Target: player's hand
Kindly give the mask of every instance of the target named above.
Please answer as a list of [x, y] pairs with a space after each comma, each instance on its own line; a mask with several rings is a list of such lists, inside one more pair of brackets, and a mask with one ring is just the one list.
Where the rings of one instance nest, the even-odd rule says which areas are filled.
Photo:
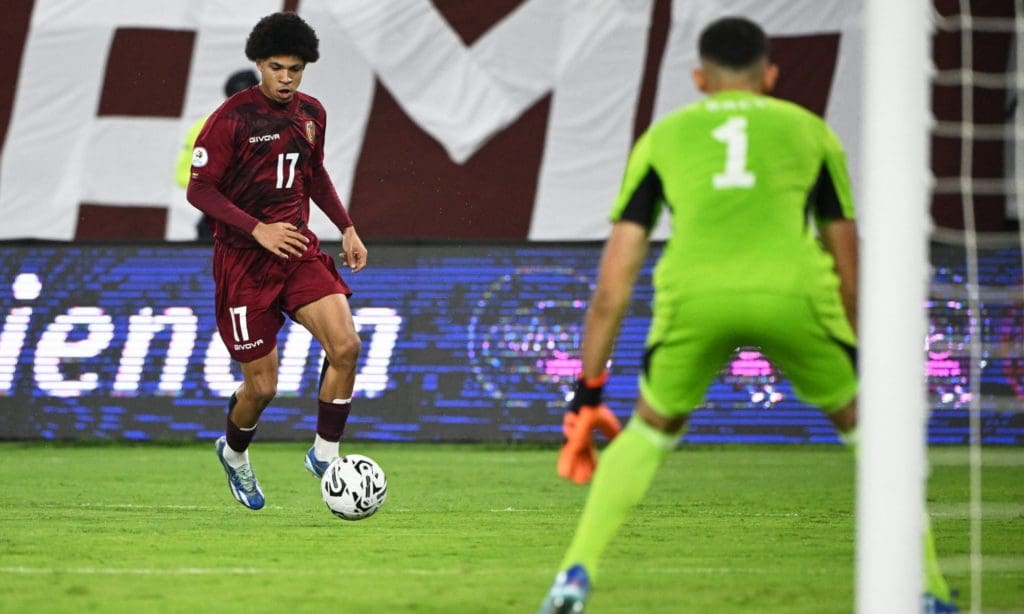
[[343, 232], [343, 250], [340, 255], [344, 264], [349, 267], [352, 272], [358, 272], [366, 266], [367, 258], [367, 250], [363, 243], [356, 232], [354, 226], [348, 226]]
[[621, 424], [608, 407], [602, 403], [603, 386], [607, 379], [607, 371], [597, 378], [589, 380], [581, 378], [577, 381], [576, 391], [568, 409], [563, 416], [563, 433], [566, 441], [561, 448], [557, 465], [557, 471], [560, 476], [579, 484], [588, 483], [592, 477], [597, 461], [597, 451], [592, 432], [597, 429], [610, 441], [621, 431]]
[[266, 224], [261, 222], [253, 229], [252, 234], [259, 244], [275, 255], [285, 259], [291, 256], [300, 257], [305, 251], [310, 240], [292, 224], [287, 222], [278, 222]]
[[585, 484], [589, 482], [596, 468], [597, 458], [596, 446], [590, 433], [590, 429], [578, 413], [567, 411], [563, 417], [563, 434], [566, 440], [560, 451], [557, 463], [557, 472], [560, 477], [570, 480], [578, 484]]

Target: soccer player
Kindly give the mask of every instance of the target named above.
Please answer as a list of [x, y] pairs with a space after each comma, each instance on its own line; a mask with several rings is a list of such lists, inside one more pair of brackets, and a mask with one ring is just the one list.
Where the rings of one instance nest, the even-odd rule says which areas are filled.
[[[193, 124], [187, 132], [175, 166], [175, 179], [180, 187], [187, 188], [191, 172], [191, 164], [196, 140], [208, 116], [204, 116]], [[225, 98], [229, 98], [240, 91], [256, 86], [259, 82], [259, 78], [253, 69], [243, 69], [230, 74], [224, 85]], [[205, 213], [197, 224], [197, 238], [204, 241], [212, 240], [212, 220]]]
[[[634, 505], [641, 500], [667, 454], [675, 447], [691, 411], [699, 406], [722, 364], [738, 346], [759, 346], [790, 379], [799, 397], [826, 412], [846, 443], [855, 443], [857, 378], [856, 374], [857, 232], [844, 152], [836, 135], [820, 118], [797, 105], [768, 96], [779, 71], [769, 60], [769, 41], [760, 26], [744, 18], [728, 17], [709, 24], [698, 39], [700, 63], [691, 76], [706, 98], [675, 111], [651, 126], [634, 145], [611, 216], [613, 226], [601, 257], [597, 284], [585, 317], [581, 373], [572, 410], [600, 405], [606, 366], [649, 244], [649, 235], [664, 207], [671, 210], [673, 230], [654, 271], [653, 313], [633, 417], [603, 453], [573, 538], [540, 611], [580, 612], [597, 577], [600, 557]], [[948, 601], [948, 586], [930, 577], [928, 589]], [[587, 450], [590, 442], [575, 442], [577, 449]], [[575, 476], [577, 472], [560, 468], [562, 476]], [[578, 463], [593, 462], [585, 453]]]
[[347, 300], [351, 290], [338, 274], [332, 257], [320, 249], [318, 238], [307, 227], [311, 197], [343, 234], [343, 262], [355, 273], [364, 268], [368, 254], [338, 196], [324, 164], [325, 111], [319, 101], [298, 91], [306, 65], [319, 59], [318, 39], [312, 28], [294, 13], [280, 12], [262, 18], [249, 34], [244, 51], [260, 73], [260, 84], [230, 98], [211, 114], [196, 141], [187, 193], [190, 202], [214, 220], [213, 266], [217, 328], [232, 358], [240, 363], [244, 381], [229, 400], [225, 435], [218, 439], [215, 447], [234, 497], [244, 506], [258, 511], [266, 502], [247, 455], [261, 413], [276, 394], [278, 367], [277, 336], [286, 315], [306, 327], [324, 348], [327, 357], [321, 374], [315, 439], [303, 462], [307, 470], [319, 477], [337, 453], [349, 413], [360, 343]]

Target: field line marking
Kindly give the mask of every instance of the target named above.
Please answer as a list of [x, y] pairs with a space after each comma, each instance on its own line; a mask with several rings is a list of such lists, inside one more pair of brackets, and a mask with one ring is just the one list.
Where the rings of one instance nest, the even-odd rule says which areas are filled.
[[[384, 571], [369, 569], [333, 569], [315, 570], [292, 568], [208, 567], [154, 568], [72, 567], [49, 567], [7, 566], [0, 568], [0, 575], [111, 575], [168, 576], [238, 575], [242, 576], [279, 575], [309, 576], [345, 574], [350, 575], [397, 575], [440, 576], [464, 576], [467, 572], [464, 567], [446, 568], [426, 568], [397, 569]], [[775, 573], [776, 569], [758, 567], [742, 568], [726, 567], [679, 566], [668, 568], [661, 567], [637, 570], [645, 573], [663, 575], [707, 575], [760, 574]], [[508, 569], [494, 569], [478, 568], [471, 573], [478, 574], [508, 574]], [[549, 575], [551, 569], [538, 567], [520, 570], [519, 573], [530, 573], [538, 575]], [[832, 573], [826, 570], [804, 570], [814, 575]]]
[[[1017, 449], [1005, 449], [983, 448], [982, 453], [982, 467], [1024, 467], [1024, 451]], [[970, 464], [969, 451], [968, 447], [940, 448], [933, 447], [929, 450], [928, 457], [932, 466], [965, 466]]]
[[[279, 570], [252, 568], [107, 568], [87, 567], [69, 568], [51, 567], [31, 567], [17, 566], [15, 567], [0, 567], [0, 573], [14, 575], [40, 575], [61, 574], [84, 575], [208, 575], [219, 574], [242, 575], [255, 575], [279, 573]], [[294, 573], [293, 569], [288, 571]]]
[[209, 506], [165, 504], [167, 505], [155, 505], [128, 503], [96, 503], [85, 502], [77, 504], [77, 507], [82, 508], [111, 509], [143, 510], [152, 509], [163, 509], [187, 511], [209, 511], [217, 508]]
[[[997, 573], [1016, 574], [1024, 572], [1024, 556], [1014, 556], [983, 556], [982, 563], [983, 573]], [[952, 557], [940, 557], [939, 562], [944, 573], [961, 575], [969, 573], [971, 569], [971, 556], [954, 556]]]
[[[234, 506], [229, 505], [219, 506], [188, 505], [182, 504], [165, 504], [159, 505], [127, 503], [81, 502], [68, 504], [48, 503], [33, 503], [33, 507], [69, 509], [127, 510], [162, 510], [185, 511], [215, 511]], [[263, 509], [285, 510], [285, 506], [277, 505], [268, 505]]]
[[[1024, 518], [1024, 504], [1019, 503], [995, 502], [982, 503], [982, 520], [1003, 520]], [[932, 504], [928, 506], [929, 514], [934, 518], [955, 518], [964, 519], [970, 517], [971, 505], [967, 502], [960, 502], [956, 503]]]

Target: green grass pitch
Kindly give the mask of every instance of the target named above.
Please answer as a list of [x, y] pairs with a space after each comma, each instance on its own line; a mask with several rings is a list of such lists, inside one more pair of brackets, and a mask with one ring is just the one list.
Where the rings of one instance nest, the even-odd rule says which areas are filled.
[[[266, 509], [251, 513], [231, 499], [211, 442], [200, 445], [61, 445], [2, 443], [0, 451], [0, 612], [533, 612], [541, 600], [570, 537], [587, 490], [556, 478], [554, 448], [516, 446], [347, 443], [343, 450], [371, 455], [389, 475], [389, 499], [378, 515], [355, 523], [336, 519], [322, 506], [317, 482], [302, 469], [303, 444], [256, 442], [250, 454], [268, 500]], [[850, 454], [836, 446], [682, 447], [668, 458], [651, 491], [608, 550], [590, 609], [594, 612], [849, 612], [853, 610], [854, 464]], [[984, 611], [1022, 611], [1024, 596], [1024, 488], [1021, 450], [987, 450], [983, 477]], [[969, 605], [967, 451], [958, 447], [933, 450], [929, 497], [937, 543], [962, 607]]]

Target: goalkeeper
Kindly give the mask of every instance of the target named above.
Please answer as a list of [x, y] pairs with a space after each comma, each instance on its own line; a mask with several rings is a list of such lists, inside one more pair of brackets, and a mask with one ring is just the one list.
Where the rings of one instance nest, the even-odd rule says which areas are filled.
[[[653, 310], [633, 418], [604, 451], [575, 533], [541, 612], [579, 612], [598, 576], [598, 560], [633, 506], [642, 499], [661, 464], [679, 440], [690, 412], [701, 404], [711, 382], [737, 346], [758, 346], [789, 377], [800, 399], [825, 411], [846, 443], [856, 443], [856, 376], [857, 230], [844, 152], [836, 135], [818, 116], [792, 103], [768, 96], [779, 74], [768, 58], [768, 39], [757, 23], [731, 16], [711, 23], [699, 38], [700, 65], [692, 73], [694, 84], [708, 96], [659, 120], [634, 144], [610, 218], [613, 224], [601, 258], [597, 284], [586, 314], [577, 400], [566, 418], [567, 443], [559, 460], [559, 474], [585, 482], [594, 461], [588, 423], [600, 426], [600, 392], [606, 377], [605, 368], [659, 215], [668, 207], [672, 218], [671, 235], [653, 272]], [[949, 601], [948, 588], [932, 563], [927, 586], [933, 601]]]

